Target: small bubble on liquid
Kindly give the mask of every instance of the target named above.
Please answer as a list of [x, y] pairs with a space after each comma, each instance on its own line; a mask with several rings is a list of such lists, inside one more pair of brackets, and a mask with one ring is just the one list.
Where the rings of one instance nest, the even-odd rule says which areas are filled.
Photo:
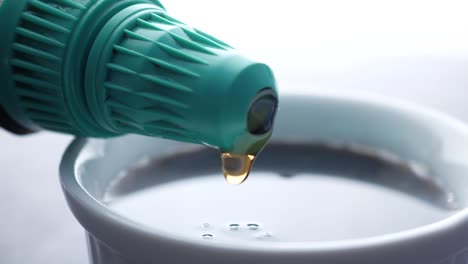
[[239, 224], [231, 224], [230, 223], [229, 228], [231, 231], [235, 231], [239, 230], [240, 226]]
[[259, 225], [257, 224], [247, 224], [248, 229], [251, 230], [258, 230], [259, 229]]
[[203, 223], [203, 228], [209, 228], [212, 226], [208, 223]]
[[203, 234], [202, 237], [204, 239], [208, 239], [206, 240], [211, 239], [212, 239], [215, 237], [211, 234]]
[[272, 234], [268, 232], [267, 233], [261, 234], [261, 235], [257, 237], [257, 239], [264, 240], [270, 239], [272, 238]]

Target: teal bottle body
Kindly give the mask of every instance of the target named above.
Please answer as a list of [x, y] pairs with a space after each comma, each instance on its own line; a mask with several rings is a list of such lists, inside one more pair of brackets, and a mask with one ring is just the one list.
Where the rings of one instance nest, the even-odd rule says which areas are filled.
[[248, 60], [227, 44], [170, 16], [158, 0], [4, 0], [0, 10], [0, 36], [4, 40], [0, 54], [1, 106], [6, 117], [15, 124], [26, 132], [44, 129], [87, 137], [110, 137], [131, 133], [211, 145], [227, 151], [232, 150], [241, 142], [262, 142], [271, 135], [271, 129], [262, 134], [249, 132], [248, 121], [253, 105], [265, 91], [277, 101], [277, 91], [272, 71], [266, 65]]

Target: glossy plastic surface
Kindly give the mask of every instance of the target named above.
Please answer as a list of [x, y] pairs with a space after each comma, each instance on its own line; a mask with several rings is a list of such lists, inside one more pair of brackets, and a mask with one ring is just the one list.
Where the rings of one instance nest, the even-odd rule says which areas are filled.
[[238, 141], [258, 141], [268, 139], [272, 132], [261, 135], [251, 135], [247, 128], [247, 117], [250, 105], [259, 91], [270, 87], [276, 97], [276, 86], [272, 71], [266, 65], [249, 60], [225, 43], [170, 16], [157, 0], [7, 0], [0, 10], [1, 37], [5, 41], [0, 54], [0, 82], [5, 84], [0, 91], [2, 107], [20, 124], [29, 129], [44, 129], [87, 137], [110, 137], [130, 133], [196, 143], [205, 143], [232, 152]]

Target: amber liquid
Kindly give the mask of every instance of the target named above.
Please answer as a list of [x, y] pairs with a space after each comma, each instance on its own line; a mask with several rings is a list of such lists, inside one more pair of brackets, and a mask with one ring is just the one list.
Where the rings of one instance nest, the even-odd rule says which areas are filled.
[[230, 184], [234, 185], [238, 185], [244, 182], [247, 178], [250, 172], [255, 159], [255, 155], [246, 155], [230, 153], [221, 153], [222, 163], [222, 168], [226, 181]]

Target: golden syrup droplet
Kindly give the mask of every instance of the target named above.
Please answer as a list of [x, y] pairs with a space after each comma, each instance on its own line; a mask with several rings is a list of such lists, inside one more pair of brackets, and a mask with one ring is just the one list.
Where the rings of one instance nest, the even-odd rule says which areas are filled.
[[222, 153], [221, 157], [222, 159], [222, 165], [223, 173], [226, 179], [229, 184], [238, 185], [245, 181], [249, 174], [255, 159], [255, 155], [247, 155], [228, 153]]

